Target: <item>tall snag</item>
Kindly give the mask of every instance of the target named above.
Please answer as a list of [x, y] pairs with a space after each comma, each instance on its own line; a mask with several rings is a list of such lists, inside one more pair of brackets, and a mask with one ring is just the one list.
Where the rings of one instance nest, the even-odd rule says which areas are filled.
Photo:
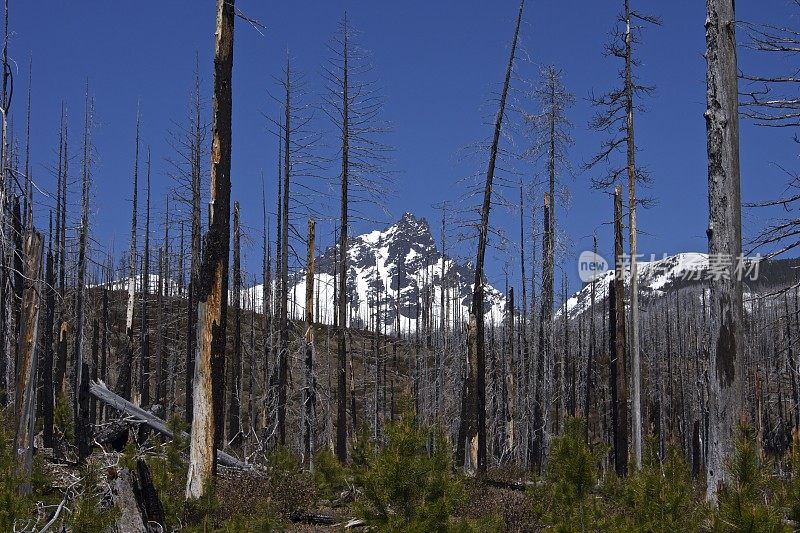
[[135, 145], [135, 150], [131, 220], [131, 231], [130, 248], [128, 262], [128, 271], [126, 319], [125, 331], [126, 337], [125, 355], [121, 366], [116, 389], [123, 398], [130, 400], [132, 392], [131, 369], [133, 364], [135, 347], [133, 326], [137, 272], [136, 268], [137, 262], [137, 217], [138, 183], [139, 144], [140, 136], [140, 116], [137, 110]]
[[707, 499], [714, 501], [720, 484], [727, 479], [726, 462], [733, 450], [734, 432], [737, 419], [742, 413], [744, 397], [743, 290], [741, 272], [742, 243], [739, 147], [738, 91], [734, 0], [707, 0], [706, 36], [707, 84], [707, 109], [705, 113], [707, 135], [709, 222], [707, 233], [709, 245], [709, 257], [722, 265], [725, 271], [710, 278], [710, 331], [708, 375], [709, 432], [707, 466]]
[[612, 424], [615, 468], [617, 475], [621, 477], [627, 475], [628, 461], [628, 412], [626, 344], [626, 328], [624, 286], [624, 262], [623, 251], [621, 186], [615, 187], [614, 204], [615, 254], [615, 272], [609, 296], [609, 318], [610, 384], [612, 400]]
[[347, 424], [346, 420], [347, 390], [347, 347], [346, 338], [347, 316], [347, 293], [348, 257], [347, 246], [348, 224], [348, 197], [349, 159], [350, 152], [349, 139], [350, 120], [349, 115], [350, 98], [349, 94], [348, 41], [349, 34], [345, 19], [343, 39], [342, 110], [342, 119], [341, 138], [342, 142], [341, 203], [338, 256], [338, 290], [337, 313], [339, 319], [337, 353], [337, 410], [336, 457], [343, 462], [347, 459]]
[[641, 466], [642, 452], [641, 375], [640, 348], [640, 332], [638, 294], [637, 206], [641, 201], [636, 194], [636, 182], [645, 182], [649, 179], [645, 171], [635, 165], [636, 147], [634, 133], [634, 113], [642, 110], [635, 100], [638, 96], [651, 94], [655, 88], [640, 83], [634, 73], [634, 68], [639, 64], [633, 53], [634, 47], [639, 41], [637, 36], [641, 29], [637, 24], [661, 25], [660, 19], [631, 9], [629, 0], [623, 0], [623, 10], [619, 19], [624, 28], [615, 28], [611, 42], [604, 47], [608, 55], [622, 60], [624, 66], [620, 73], [622, 85], [599, 97], [593, 98], [593, 104], [602, 109], [590, 122], [590, 127], [598, 131], [611, 133], [611, 137], [604, 142], [600, 152], [586, 165], [589, 169], [602, 161], [609, 162], [611, 155], [620, 148], [625, 147], [625, 165], [610, 168], [605, 177], [594, 181], [594, 187], [606, 189], [615, 184], [620, 176], [626, 176], [628, 185], [628, 205], [630, 260], [630, 308], [632, 392], [631, 404], [633, 437], [633, 452], [637, 467]]
[[492, 189], [500, 137], [516, 50], [525, 1], [521, 0], [502, 89], [498, 110], [495, 121], [487, 171], [480, 221], [474, 283], [470, 321], [475, 320], [475, 364], [476, 374], [472, 378], [476, 381], [472, 392], [475, 394], [477, 443], [477, 467], [480, 472], [484, 472], [486, 468], [487, 447], [486, 438], [486, 410], [484, 318], [484, 266], [488, 237], [489, 214], [492, 197]]
[[233, 211], [233, 288], [232, 295], [234, 299], [233, 303], [234, 321], [233, 356], [230, 361], [230, 380], [228, 390], [229, 397], [228, 408], [228, 431], [226, 440], [236, 443], [240, 441], [241, 420], [242, 368], [241, 314], [241, 271], [240, 248], [239, 202], [235, 200]]
[[50, 227], [45, 272], [44, 288], [45, 306], [44, 355], [42, 359], [42, 399], [43, 431], [43, 443], [45, 447], [53, 447], [54, 399], [54, 382], [53, 378], [54, 350], [55, 289], [54, 266], [52, 235], [52, 211], [50, 211]]
[[217, 0], [215, 46], [211, 181], [211, 198], [208, 229], [204, 241], [197, 307], [197, 348], [195, 358], [193, 407], [190, 447], [190, 458], [187, 477], [186, 500], [190, 502], [208, 494], [216, 467], [216, 448], [222, 437], [222, 425], [226, 318], [228, 291], [228, 265], [230, 230], [230, 195], [232, 79], [234, 19], [234, 0]]
[[347, 405], [355, 400], [347, 398], [348, 338], [348, 316], [352, 310], [349, 299], [348, 279], [349, 273], [348, 233], [350, 224], [358, 213], [351, 204], [356, 203], [381, 204], [386, 191], [385, 174], [382, 168], [390, 150], [379, 137], [387, 130], [379, 121], [383, 106], [383, 98], [373, 81], [367, 80], [372, 70], [369, 54], [358, 45], [357, 32], [351, 25], [345, 12], [330, 46], [332, 54], [323, 70], [326, 86], [323, 110], [331, 121], [340, 139], [341, 170], [337, 177], [340, 194], [340, 214], [334, 264], [334, 311], [337, 339], [337, 409], [335, 453], [340, 462], [347, 459]]
[[199, 289], [201, 242], [201, 166], [204, 142], [206, 131], [203, 125], [201, 114], [202, 109], [200, 91], [199, 65], [195, 66], [194, 91], [192, 97], [189, 139], [190, 152], [191, 206], [191, 234], [190, 273], [187, 302], [187, 330], [185, 392], [185, 421], [191, 424], [193, 404], [193, 380], [194, 374], [196, 339], [197, 309], [195, 302]]
[[140, 356], [138, 393], [139, 405], [146, 406], [150, 404], [150, 365], [149, 298], [151, 285], [150, 274], [150, 210], [151, 188], [151, 154], [150, 149], [148, 145], [146, 168], [146, 189], [144, 243], [142, 262], [142, 294], [141, 303], [142, 309], [140, 321], [140, 338], [141, 352]]
[[306, 465], [310, 471], [314, 470], [315, 441], [316, 429], [316, 383], [313, 366], [314, 360], [314, 272], [315, 264], [314, 252], [315, 244], [315, 222], [313, 218], [308, 219], [308, 243], [306, 271], [305, 318], [306, 324], [305, 347], [305, 366], [303, 392], [304, 417], [303, 430], [304, 451], [306, 459]]
[[81, 202], [81, 214], [78, 249], [78, 263], [76, 295], [74, 359], [75, 366], [75, 397], [74, 401], [75, 435], [79, 458], [84, 459], [89, 455], [90, 447], [89, 435], [90, 431], [89, 404], [89, 362], [84, 360], [85, 300], [88, 237], [89, 227], [89, 197], [91, 174], [91, 141], [92, 113], [93, 103], [89, 96], [87, 86], [84, 132], [82, 189]]

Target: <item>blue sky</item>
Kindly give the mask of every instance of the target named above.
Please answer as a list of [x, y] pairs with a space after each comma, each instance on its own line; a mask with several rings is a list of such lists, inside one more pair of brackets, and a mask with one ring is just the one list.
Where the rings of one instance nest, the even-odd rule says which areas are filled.
[[[242, 221], [252, 239], [244, 253], [251, 272], [260, 267], [261, 169], [267, 176], [268, 207], [274, 205], [275, 144], [263, 115], [278, 112], [268, 93], [274, 91], [287, 46], [306, 76], [311, 96], [322, 92], [321, 70], [328, 54], [326, 47], [344, 10], [361, 33], [361, 45], [373, 52], [374, 72], [386, 98], [385, 117], [393, 126], [386, 140], [394, 146], [395, 194], [387, 200], [387, 223], [406, 211], [437, 220], [433, 203], [458, 200], [464, 190], [458, 179], [485, 167], [484, 156], [465, 163], [460, 157], [464, 148], [489, 136], [494, 94], [503, 75], [517, 4], [515, 0], [489, 2], [474, 0], [380, 2], [343, 0], [279, 2], [239, 0], [236, 7], [267, 26], [263, 36], [238, 19], [235, 40], [232, 195], [242, 203]], [[143, 142], [153, 147], [153, 216], [163, 221], [164, 195], [171, 182], [166, 176], [167, 133], [175, 121], [183, 121], [193, 73], [195, 53], [199, 52], [204, 95], [210, 97], [213, 54], [214, 2], [191, 0], [102, 2], [11, 1], [11, 54], [18, 67], [12, 123], [20, 136], [23, 131], [28, 58], [33, 57], [32, 159], [34, 179], [44, 189], [52, 189], [60, 105], [63, 98], [70, 109], [73, 154], [78, 146], [84, 86], [88, 79], [96, 104], [93, 230], [97, 257], [113, 245], [118, 254], [128, 246], [134, 126], [138, 100], [143, 118]], [[647, 194], [657, 199], [658, 205], [639, 214], [641, 252], [656, 254], [706, 250], [707, 201], [705, 123], [704, 2], [697, 0], [633, 1], [634, 8], [661, 16], [664, 26], [647, 30], [639, 49], [641, 80], [657, 86], [656, 94], [644, 102], [649, 111], [636, 117], [638, 160], [649, 168], [654, 182]], [[574, 287], [578, 284], [575, 259], [581, 250], [591, 246], [591, 233], [597, 232], [601, 253], [610, 250], [610, 198], [589, 186], [594, 173], [580, 170], [604, 139], [585, 125], [593, 113], [587, 98], [590, 92], [602, 93], [614, 85], [619, 64], [601, 53], [622, 1], [590, 0], [528, 1], [520, 43], [527, 59], [518, 63], [518, 75], [536, 81], [540, 66], [552, 63], [563, 69], [567, 86], [577, 97], [570, 114], [575, 142], [569, 154], [576, 174], [563, 180], [571, 192], [571, 203], [557, 213], [569, 249], [562, 261]], [[797, 147], [789, 131], [758, 129], [744, 122], [741, 135], [742, 184], [744, 200], [768, 199], [782, 191], [785, 180], [772, 163], [796, 168]], [[797, 14], [788, 0], [737, 3], [739, 20], [795, 24]], [[512, 281], [518, 277], [518, 255], [493, 249], [489, 259], [489, 278], [502, 287], [503, 264], [510, 259]], [[740, 54], [740, 69], [790, 69], [785, 59]], [[496, 208], [491, 219], [517, 236], [516, 214]], [[764, 221], [764, 215], [744, 213], [745, 234], [752, 234]], [[519, 164], [525, 181], [543, 176], [540, 164]], [[320, 232], [320, 247], [330, 244], [330, 226]], [[43, 207], [53, 202], [37, 194], [37, 203]], [[39, 224], [46, 224], [46, 210], [39, 209]], [[536, 112], [536, 101], [524, 104]]]

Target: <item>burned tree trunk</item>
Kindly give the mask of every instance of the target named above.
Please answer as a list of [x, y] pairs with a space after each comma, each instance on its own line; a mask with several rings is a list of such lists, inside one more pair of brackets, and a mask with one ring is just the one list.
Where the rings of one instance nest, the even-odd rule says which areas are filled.
[[285, 88], [285, 99], [283, 133], [283, 189], [281, 198], [282, 224], [280, 228], [282, 245], [280, 257], [280, 277], [279, 282], [280, 288], [279, 337], [277, 379], [277, 427], [279, 444], [284, 445], [286, 438], [286, 408], [288, 381], [288, 337], [289, 333], [288, 310], [288, 294], [289, 216], [291, 172], [292, 168], [291, 161], [292, 105], [291, 101], [292, 91], [292, 84], [290, 59], [287, 53]]
[[54, 397], [53, 364], [54, 360], [54, 341], [55, 295], [54, 267], [52, 245], [52, 210], [50, 216], [50, 232], [45, 271], [45, 281], [44, 285], [45, 307], [44, 355], [42, 359], [42, 375], [43, 379], [42, 396], [43, 442], [45, 447], [53, 447]]
[[345, 22], [343, 38], [342, 110], [342, 121], [341, 138], [342, 142], [341, 191], [341, 207], [339, 233], [338, 264], [338, 298], [337, 304], [338, 328], [337, 364], [337, 411], [336, 456], [343, 463], [347, 458], [347, 424], [346, 420], [347, 390], [347, 344], [346, 340], [347, 318], [347, 285], [348, 263], [347, 241], [348, 229], [348, 191], [350, 143], [349, 134], [350, 121], [349, 112], [349, 84], [348, 80], [349, 72], [348, 64], [349, 56], [347, 27]]
[[63, 135], [63, 168], [61, 172], [60, 195], [60, 212], [56, 213], [57, 223], [56, 238], [58, 253], [58, 265], [57, 272], [59, 292], [59, 312], [58, 345], [56, 354], [57, 358], [55, 369], [54, 385], [57, 397], [66, 397], [67, 338], [68, 326], [66, 299], [66, 224], [67, 202], [68, 152], [68, 131], [65, 123]]
[[709, 213], [708, 237], [710, 258], [722, 258], [726, 275], [712, 276], [710, 283], [710, 331], [708, 376], [709, 434], [707, 465], [707, 499], [714, 501], [720, 484], [727, 479], [726, 462], [733, 449], [735, 424], [741, 413], [744, 396], [743, 309], [742, 281], [739, 268], [742, 255], [739, 144], [738, 92], [734, 0], [707, 0], [706, 36], [707, 84], [707, 109], [705, 113], [707, 134]]
[[[26, 233], [24, 239], [24, 249], [25, 261], [24, 274], [26, 285], [23, 294], [20, 333], [18, 340], [18, 350], [20, 360], [16, 370], [17, 374], [15, 408], [16, 428], [14, 448], [19, 455], [17, 467], [19, 472], [27, 478], [32, 472], [33, 448], [33, 438], [36, 420], [35, 412], [36, 400], [36, 380], [38, 361], [36, 354], [40, 304], [41, 284], [40, 280], [42, 253], [42, 236], [31, 228]], [[22, 493], [29, 493], [31, 489], [30, 482], [26, 480], [20, 488]]]
[[633, 453], [637, 468], [641, 468], [642, 456], [641, 370], [639, 338], [638, 286], [637, 225], [636, 212], [637, 202], [635, 189], [636, 183], [634, 124], [634, 82], [632, 76], [632, 50], [633, 38], [631, 30], [631, 14], [629, 0], [625, 0], [624, 13], [626, 27], [625, 38], [625, 68], [624, 72], [626, 125], [626, 143], [628, 190], [630, 265], [630, 293], [631, 357], [632, 387], [631, 410], [633, 435]]
[[228, 441], [239, 442], [241, 426], [241, 398], [242, 388], [241, 384], [242, 364], [241, 319], [241, 272], [240, 249], [239, 204], [236, 200], [233, 209], [233, 286], [233, 303], [234, 321], [233, 356], [230, 362], [230, 374], [229, 393], [230, 397], [228, 413]]
[[549, 193], [545, 193], [544, 200], [543, 223], [543, 252], [541, 308], [539, 318], [538, 353], [536, 376], [536, 385], [534, 409], [534, 426], [533, 461], [535, 467], [541, 474], [543, 470], [549, 446], [551, 425], [550, 416], [552, 381], [553, 326], [552, 321], [554, 295], [553, 290], [553, 268], [552, 259], [553, 237], [551, 232], [550, 215], [551, 206]]
[[475, 317], [476, 329], [476, 370], [474, 392], [476, 398], [477, 454], [478, 470], [485, 473], [487, 455], [486, 426], [485, 346], [484, 331], [484, 266], [489, 227], [489, 213], [491, 205], [493, 183], [499, 143], [505, 111], [506, 101], [510, 84], [519, 33], [525, 1], [521, 0], [513, 37], [497, 114], [495, 119], [493, 136], [491, 145], [481, 212], [473, 293], [470, 315]]
[[127, 286], [126, 330], [125, 328], [127, 342], [116, 389], [123, 398], [130, 400], [132, 392], [131, 371], [134, 359], [134, 336], [133, 325], [137, 271], [137, 216], [138, 182], [139, 140], [140, 123], [139, 114], [137, 113], [135, 145], [135, 155], [133, 179], [133, 189], [131, 219], [131, 234], [128, 269], [129, 280]]
[[85, 301], [85, 295], [89, 222], [89, 198], [91, 163], [91, 142], [92, 106], [87, 87], [84, 133], [84, 145], [82, 187], [81, 217], [79, 238], [75, 328], [76, 336], [74, 346], [74, 361], [76, 366], [75, 377], [75, 400], [74, 405], [75, 427], [75, 435], [79, 458], [84, 459], [89, 455], [90, 447], [89, 435], [90, 431], [89, 406], [89, 365], [84, 359], [83, 347], [84, 341]]
[[305, 314], [306, 328], [305, 345], [305, 368], [303, 393], [304, 415], [304, 448], [306, 460], [306, 465], [310, 471], [314, 470], [315, 441], [316, 427], [316, 383], [313, 366], [314, 360], [314, 275], [315, 263], [314, 255], [315, 239], [315, 220], [310, 218], [308, 222], [308, 244], [306, 274]]
[[228, 263], [230, 231], [230, 193], [232, 82], [234, 17], [234, 0], [217, 0], [212, 142], [211, 199], [208, 231], [205, 236], [197, 306], [197, 347], [195, 359], [193, 409], [189, 467], [187, 476], [186, 499], [190, 502], [208, 494], [216, 467], [216, 445], [221, 441], [223, 422], [225, 339], [228, 289]]
[[140, 322], [140, 341], [141, 349], [139, 371], [139, 388], [138, 393], [139, 405], [146, 406], [150, 404], [150, 356], [149, 311], [150, 277], [150, 209], [151, 187], [151, 156], [150, 149], [148, 146], [147, 163], [146, 200], [145, 215], [144, 246], [142, 262], [142, 310]]
[[618, 476], [622, 477], [627, 474], [628, 462], [628, 404], [626, 366], [626, 327], [624, 301], [624, 270], [622, 224], [622, 208], [621, 189], [618, 185], [615, 189], [614, 204], [615, 250], [615, 273], [609, 300], [610, 304], [609, 323], [610, 376], [612, 411], [612, 421], [615, 469]]
[[195, 88], [192, 101], [194, 114], [192, 127], [191, 156], [191, 236], [190, 275], [187, 299], [187, 329], [185, 388], [185, 421], [191, 425], [193, 409], [193, 383], [195, 360], [197, 312], [195, 300], [199, 291], [199, 277], [201, 246], [201, 166], [202, 148], [204, 133], [201, 116], [200, 84], [198, 67], [195, 69]]

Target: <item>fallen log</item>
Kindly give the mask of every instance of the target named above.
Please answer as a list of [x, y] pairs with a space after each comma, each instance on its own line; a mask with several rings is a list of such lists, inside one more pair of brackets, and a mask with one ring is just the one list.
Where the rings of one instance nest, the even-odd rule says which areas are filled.
[[118, 510], [118, 514], [115, 524], [117, 530], [134, 533], [147, 533], [147, 528], [137, 501], [134, 489], [134, 485], [133, 474], [124, 467], [111, 483], [112, 499]]
[[[124, 399], [108, 389], [102, 381], [92, 381], [90, 384], [90, 394], [99, 400], [112, 408], [131, 416], [135, 417], [143, 424], [155, 431], [169, 438], [173, 438], [174, 434], [169, 428], [164, 420]], [[251, 467], [238, 459], [218, 449], [217, 454], [217, 459], [220, 464], [224, 466], [247, 469]], [[182, 431], [182, 435], [188, 438], [188, 434]]]
[[306, 512], [298, 509], [290, 514], [290, 520], [295, 523], [300, 523], [312, 525], [334, 525], [334, 518], [332, 515], [321, 513]]

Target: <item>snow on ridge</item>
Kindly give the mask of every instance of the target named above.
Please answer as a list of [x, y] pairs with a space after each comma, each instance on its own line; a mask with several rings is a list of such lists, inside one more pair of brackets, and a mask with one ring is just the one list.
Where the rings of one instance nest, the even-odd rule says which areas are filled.
[[[432, 325], [438, 326], [442, 313], [449, 312], [448, 321], [453, 319], [468, 320], [473, 284], [474, 271], [470, 264], [462, 265], [438, 251], [426, 219], [417, 219], [413, 214], [405, 213], [399, 221], [382, 230], [376, 230], [351, 238], [348, 245], [348, 321], [353, 327], [375, 328], [371, 322], [380, 306], [379, 320], [386, 331], [397, 332], [399, 314], [399, 329], [402, 334], [417, 331], [417, 314], [422, 317], [422, 310], [417, 308], [418, 302], [428, 294]], [[314, 284], [314, 320], [324, 324], [333, 325], [336, 281], [333, 274], [333, 247], [317, 257]], [[306, 281], [305, 271], [289, 273], [288, 316], [293, 319], [303, 319], [305, 311]], [[505, 319], [506, 299], [502, 293], [488, 283], [485, 287], [485, 319], [499, 324]], [[263, 313], [263, 283], [241, 290], [242, 308]], [[95, 286], [127, 291], [130, 278], [127, 277]], [[165, 278], [166, 293], [171, 296], [180, 296], [178, 281]], [[157, 274], [150, 274], [149, 279], [150, 294], [157, 294], [161, 279]], [[136, 279], [136, 293], [142, 292], [143, 280], [140, 275]], [[441, 306], [444, 279], [446, 283], [445, 308]], [[229, 305], [233, 302], [236, 293], [229, 291]], [[276, 283], [273, 279], [273, 296]]]
[[[655, 296], [663, 295], [665, 290], [673, 283], [680, 280], [698, 279], [699, 274], [708, 269], [708, 254], [699, 252], [684, 252], [658, 258], [653, 257], [648, 261], [638, 260], [637, 267], [640, 293]], [[567, 302], [567, 310], [570, 317], [574, 317], [589, 309], [591, 305], [591, 291], [594, 284], [595, 296], [595, 302], [601, 302], [607, 296], [609, 284], [614, 275], [614, 269], [610, 269], [598, 276], [594, 282], [585, 283], [584, 287], [570, 297]], [[630, 276], [629, 264], [626, 264], [626, 284]], [[558, 315], [562, 310], [557, 310]]]

